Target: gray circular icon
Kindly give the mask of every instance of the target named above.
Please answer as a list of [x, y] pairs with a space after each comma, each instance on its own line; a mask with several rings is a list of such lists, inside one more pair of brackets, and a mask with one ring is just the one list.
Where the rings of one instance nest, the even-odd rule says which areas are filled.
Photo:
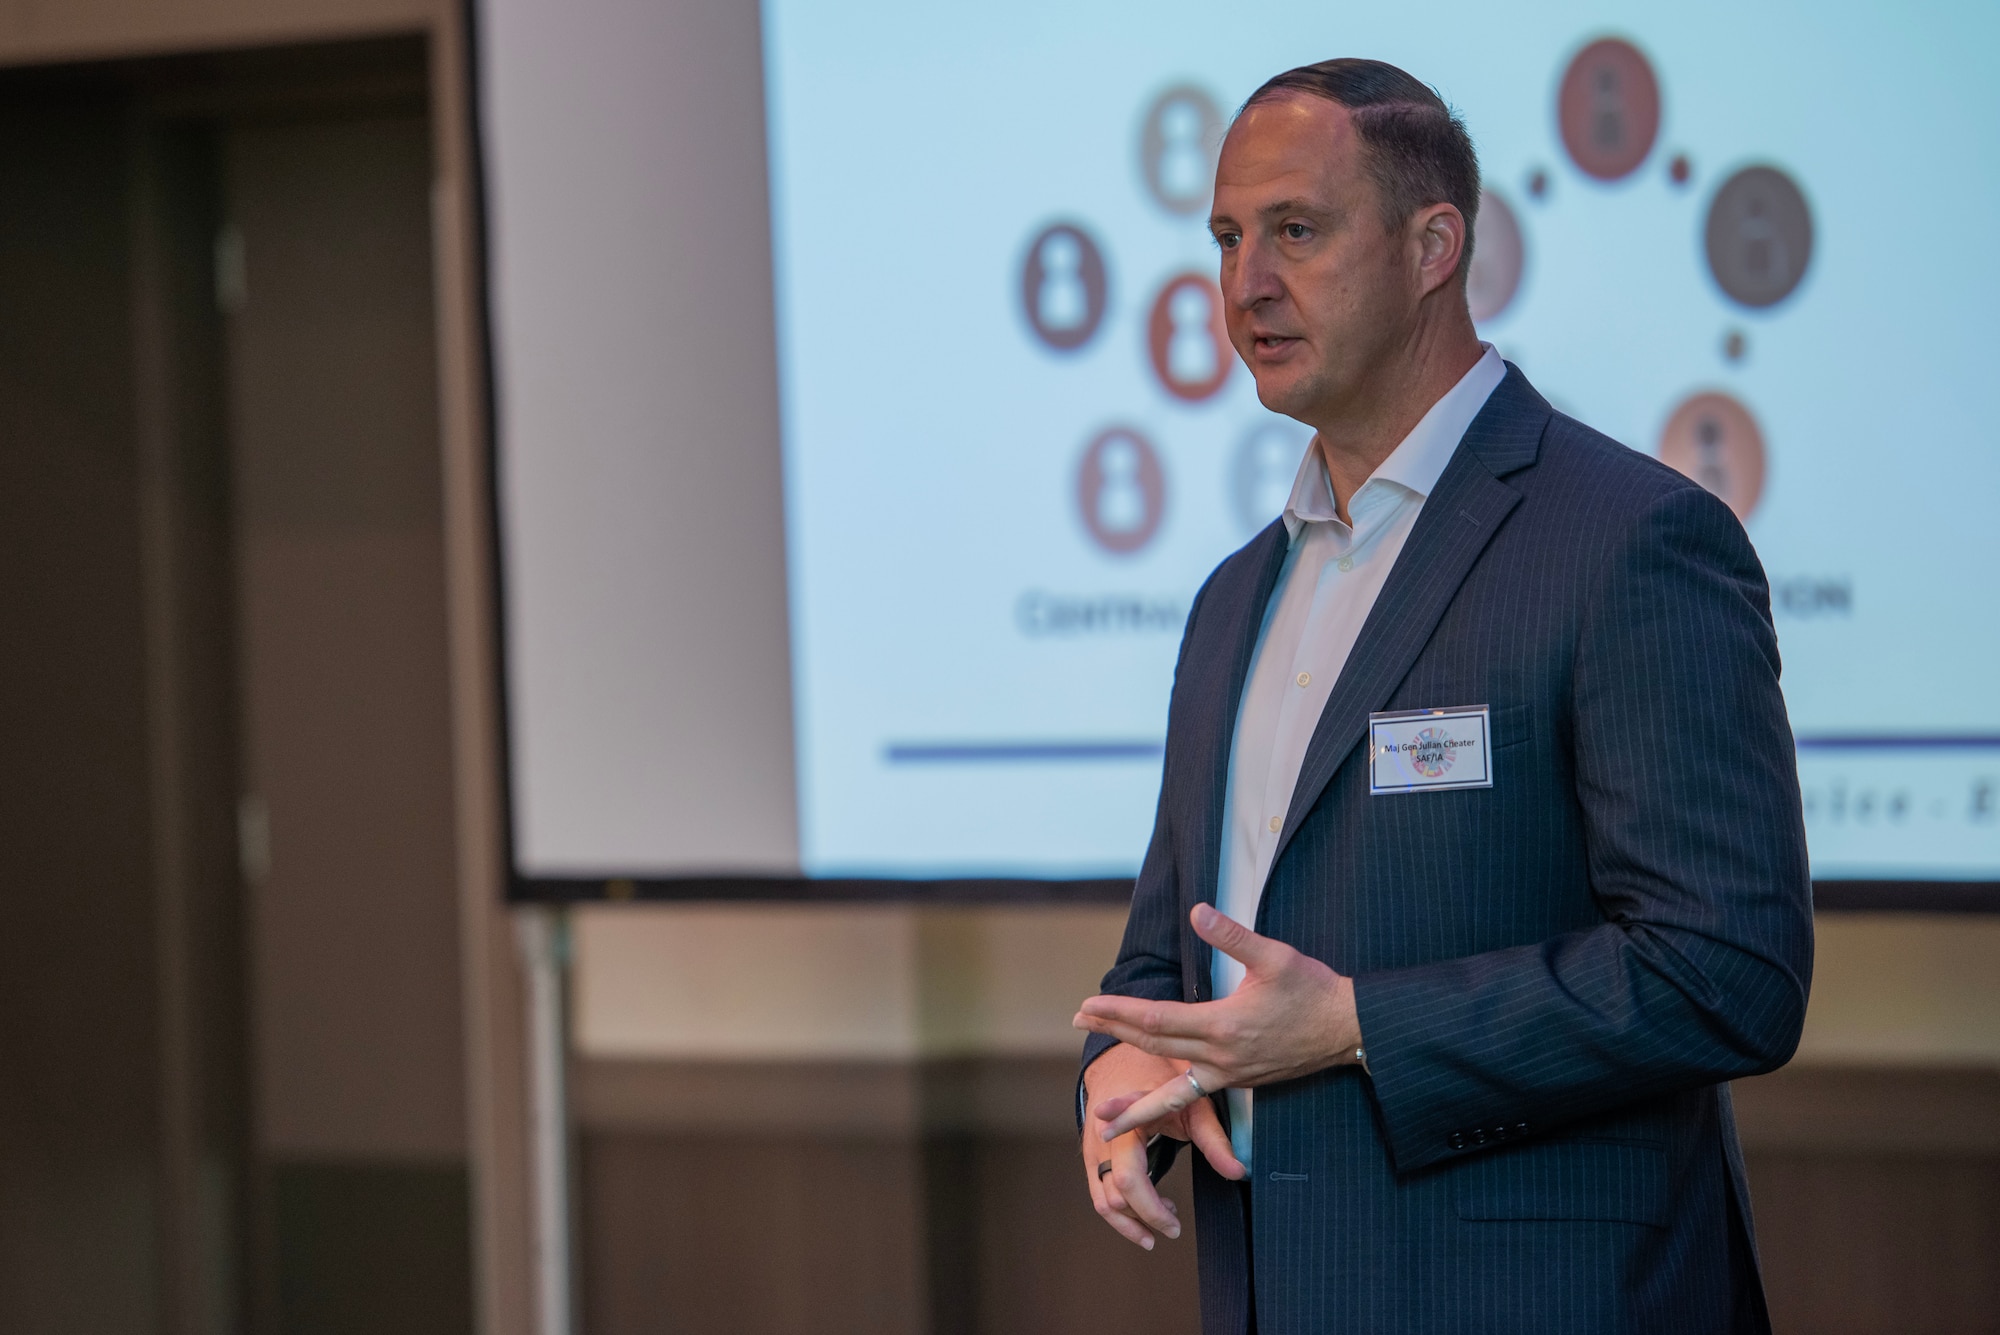
[[1272, 417], [1259, 421], [1244, 436], [1232, 457], [1230, 473], [1230, 497], [1236, 518], [1245, 534], [1257, 533], [1285, 510], [1305, 450], [1313, 437], [1310, 429], [1290, 419]]
[[1179, 217], [1194, 214], [1206, 207], [1213, 189], [1215, 167], [1224, 129], [1222, 115], [1214, 99], [1202, 88], [1189, 84], [1166, 89], [1152, 102], [1142, 126], [1139, 149], [1142, 174], [1152, 198], [1166, 211]]
[[1047, 226], [1030, 242], [1021, 270], [1020, 291], [1023, 313], [1031, 329], [1044, 344], [1059, 351], [1074, 351], [1088, 342], [1100, 327], [1107, 307], [1108, 279], [1101, 249], [1087, 232], [1075, 224], [1064, 222]]
[[1501, 195], [1489, 189], [1482, 192], [1475, 228], [1475, 244], [1467, 291], [1470, 312], [1475, 321], [1486, 321], [1499, 315], [1508, 307], [1518, 290], [1525, 266], [1524, 239], [1515, 213]]
[[1783, 300], [1797, 288], [1809, 267], [1814, 241], [1812, 215], [1804, 194], [1789, 176], [1776, 168], [1761, 165], [1745, 168], [1730, 176], [1717, 191], [1709, 207], [1705, 235], [1706, 255], [1712, 275], [1727, 297], [1747, 307], [1766, 308]]

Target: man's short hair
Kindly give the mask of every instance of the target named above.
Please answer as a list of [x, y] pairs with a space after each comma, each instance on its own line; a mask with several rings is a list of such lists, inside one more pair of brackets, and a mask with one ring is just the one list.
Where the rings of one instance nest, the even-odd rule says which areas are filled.
[[1466, 220], [1466, 237], [1458, 274], [1462, 282], [1469, 271], [1480, 191], [1477, 154], [1462, 119], [1429, 87], [1398, 67], [1374, 59], [1342, 58], [1299, 67], [1271, 78], [1246, 100], [1245, 109], [1290, 93], [1321, 97], [1349, 109], [1365, 153], [1366, 166], [1380, 193], [1386, 227], [1399, 229], [1418, 209], [1441, 201], [1454, 205]]

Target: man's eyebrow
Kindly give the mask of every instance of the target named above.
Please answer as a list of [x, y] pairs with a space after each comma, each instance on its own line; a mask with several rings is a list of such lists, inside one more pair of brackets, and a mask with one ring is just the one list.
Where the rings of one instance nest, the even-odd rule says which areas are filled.
[[1295, 212], [1306, 212], [1320, 214], [1327, 214], [1337, 211], [1330, 206], [1319, 201], [1301, 198], [1288, 198], [1263, 206], [1257, 213], [1266, 217]]

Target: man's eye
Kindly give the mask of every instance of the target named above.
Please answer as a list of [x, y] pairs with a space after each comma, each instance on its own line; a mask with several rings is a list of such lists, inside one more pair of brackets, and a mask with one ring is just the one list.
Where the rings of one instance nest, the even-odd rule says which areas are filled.
[[1234, 249], [1240, 238], [1239, 234], [1232, 232], [1216, 233], [1216, 242], [1223, 249]]
[[1305, 224], [1293, 222], [1285, 224], [1283, 230], [1285, 236], [1292, 240], [1303, 240], [1310, 234], [1310, 228]]

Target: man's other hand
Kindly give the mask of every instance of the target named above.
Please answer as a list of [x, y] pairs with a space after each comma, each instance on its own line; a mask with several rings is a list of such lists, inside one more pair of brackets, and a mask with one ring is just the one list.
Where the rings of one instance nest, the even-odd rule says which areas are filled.
[[1103, 994], [1086, 1000], [1072, 1023], [1163, 1059], [1170, 1074], [1138, 1099], [1101, 1102], [1090, 1111], [1101, 1120], [1103, 1135], [1111, 1139], [1209, 1101], [1197, 1095], [1186, 1076], [1191, 1071], [1203, 1094], [1293, 1079], [1352, 1060], [1361, 1042], [1351, 979], [1279, 941], [1259, 935], [1203, 903], [1192, 910], [1191, 921], [1200, 938], [1246, 966], [1243, 981], [1228, 998], [1192, 1005]]
[[[1214, 1106], [1206, 1098], [1107, 1138], [1100, 1110], [1110, 1108], [1112, 1117], [1164, 1083], [1179, 1078], [1186, 1067], [1122, 1043], [1105, 1051], [1084, 1073], [1087, 1105], [1081, 1150], [1095, 1210], [1122, 1236], [1151, 1251], [1157, 1232], [1171, 1239], [1179, 1237], [1181, 1226], [1174, 1202], [1160, 1195], [1148, 1175], [1146, 1145], [1154, 1134], [1163, 1134], [1194, 1143], [1218, 1172], [1236, 1180], [1246, 1171], [1235, 1158]], [[1098, 1171], [1104, 1162], [1112, 1166], [1106, 1174]]]

